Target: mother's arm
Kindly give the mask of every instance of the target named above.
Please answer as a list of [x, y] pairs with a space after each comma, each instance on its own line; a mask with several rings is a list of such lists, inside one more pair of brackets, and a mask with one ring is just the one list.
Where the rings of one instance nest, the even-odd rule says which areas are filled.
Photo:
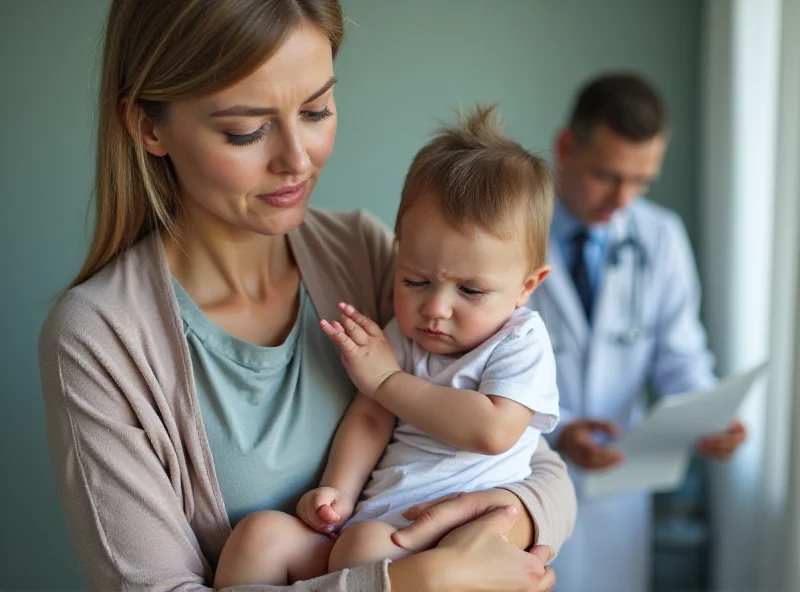
[[524, 481], [503, 487], [515, 494], [527, 510], [517, 522], [519, 528], [519, 522], [531, 518], [531, 526], [533, 530], [531, 544], [549, 546], [557, 553], [563, 544], [571, 535], [577, 512], [577, 503], [574, 486], [568, 473], [566, 465], [559, 455], [551, 449], [545, 439], [541, 438], [540, 443], [531, 460], [531, 475]]
[[553, 451], [542, 438], [531, 460], [532, 474], [524, 481], [507, 485], [500, 488], [464, 494], [455, 494], [432, 503], [413, 507], [404, 515], [414, 523], [395, 534], [394, 539], [397, 544], [411, 550], [429, 548], [453, 529], [473, 520], [498, 507], [512, 505], [520, 510], [518, 517], [509, 535], [509, 540], [524, 549], [532, 545], [545, 545], [557, 552], [572, 532], [576, 516], [577, 506], [574, 487], [568, 474], [566, 466], [558, 454]]
[[[90, 304], [68, 295], [48, 318], [41, 335], [39, 354], [46, 415], [49, 450], [71, 541], [90, 590], [209, 590], [214, 573], [199, 540], [219, 542], [220, 548], [230, 530], [195, 503], [198, 492], [190, 490], [188, 472], [208, 470], [186, 460], [186, 450], [175, 450], [170, 437], [178, 430], [166, 409], [151, 369], [129, 352], [124, 341]], [[290, 590], [314, 590], [319, 592], [380, 591], [387, 589], [387, 565], [378, 563], [294, 585]], [[284, 590], [274, 586], [239, 587], [250, 592]]]
[[[199, 539], [222, 544], [231, 529], [222, 527], [194, 502], [200, 492], [187, 490], [188, 472], [207, 470], [186, 461], [186, 450], [175, 451], [171, 438], [177, 428], [170, 416], [151, 369], [128, 350], [130, 346], [92, 306], [68, 295], [48, 318], [41, 335], [39, 354], [46, 413], [49, 449], [72, 543], [90, 590], [208, 590], [214, 573]], [[227, 588], [231, 592], [269, 592], [281, 590], [327, 592], [426, 592], [438, 590], [533, 590], [550, 588], [552, 580], [544, 570], [544, 557], [521, 552], [502, 540], [514, 521], [507, 510], [500, 510], [455, 532], [435, 549], [392, 563], [390, 572], [387, 561], [335, 573], [288, 587], [252, 585]]]

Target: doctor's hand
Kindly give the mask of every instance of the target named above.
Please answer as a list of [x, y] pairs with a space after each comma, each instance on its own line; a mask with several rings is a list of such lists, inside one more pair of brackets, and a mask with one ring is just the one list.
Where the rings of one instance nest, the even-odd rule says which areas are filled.
[[702, 439], [698, 445], [697, 449], [700, 454], [713, 458], [717, 460], [725, 461], [729, 460], [741, 444], [746, 440], [747, 434], [746, 427], [738, 420], [734, 420], [730, 425], [727, 431], [709, 435]]
[[558, 442], [558, 450], [576, 465], [584, 469], [591, 470], [613, 467], [624, 460], [624, 455], [618, 449], [598, 443], [598, 433], [616, 439], [620, 433], [617, 427], [613, 422], [594, 420], [579, 420], [569, 424], [563, 429]]

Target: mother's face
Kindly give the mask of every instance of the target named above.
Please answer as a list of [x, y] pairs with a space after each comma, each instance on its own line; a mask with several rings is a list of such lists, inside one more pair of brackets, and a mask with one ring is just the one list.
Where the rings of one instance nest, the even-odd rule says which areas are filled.
[[167, 121], [145, 131], [145, 147], [158, 156], [169, 156], [176, 172], [184, 211], [190, 217], [217, 221], [231, 230], [247, 230], [266, 235], [283, 234], [300, 224], [306, 211], [309, 196], [333, 147], [336, 130], [332, 53], [330, 41], [322, 30], [310, 25], [303, 25], [296, 28], [277, 51], [253, 73], [233, 86], [210, 96], [171, 103]]

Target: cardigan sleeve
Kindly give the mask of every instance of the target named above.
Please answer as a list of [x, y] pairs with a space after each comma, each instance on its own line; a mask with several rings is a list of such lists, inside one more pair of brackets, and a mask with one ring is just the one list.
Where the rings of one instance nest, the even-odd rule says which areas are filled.
[[556, 553], [572, 533], [577, 513], [577, 504], [574, 486], [568, 474], [566, 465], [558, 454], [552, 450], [545, 439], [541, 438], [538, 446], [531, 460], [531, 475], [523, 481], [502, 487], [518, 496], [534, 520], [534, 544], [549, 545]]
[[[109, 318], [107, 310], [100, 312], [89, 301], [67, 294], [46, 320], [39, 341], [39, 360], [44, 399], [49, 452], [70, 538], [90, 590], [209, 590], [214, 572], [203, 552], [189, 517], [194, 512], [192, 494], [184, 488], [187, 480], [177, 477], [183, 469], [168, 433], [174, 428], [159, 410], [158, 386], [153, 375], [129, 347], [132, 337], [119, 330], [116, 322], [127, 312], [116, 310], [117, 318]], [[288, 588], [297, 592], [314, 590], [320, 592], [389, 591], [386, 562], [327, 575], [310, 582], [300, 582]], [[230, 590], [268, 591], [288, 589], [275, 586], [240, 586]]]
[[392, 300], [393, 292], [396, 248], [393, 233], [380, 221], [372, 215], [362, 210], [359, 214], [360, 226], [367, 253], [370, 258], [371, 268], [373, 279], [372, 284], [376, 289], [376, 308], [379, 316], [374, 320], [383, 328], [394, 316]]

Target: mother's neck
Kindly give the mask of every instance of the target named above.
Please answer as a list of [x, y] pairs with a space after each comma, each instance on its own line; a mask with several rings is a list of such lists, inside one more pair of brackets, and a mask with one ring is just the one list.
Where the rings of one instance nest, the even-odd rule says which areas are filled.
[[273, 286], [283, 284], [288, 277], [296, 275], [297, 271], [285, 235], [267, 236], [230, 225], [211, 214], [198, 209], [186, 211], [176, 220], [179, 232], [179, 237], [172, 237], [165, 231], [161, 231], [169, 266], [173, 275], [196, 302], [215, 301], [232, 297], [242, 297], [249, 300], [262, 300]]

